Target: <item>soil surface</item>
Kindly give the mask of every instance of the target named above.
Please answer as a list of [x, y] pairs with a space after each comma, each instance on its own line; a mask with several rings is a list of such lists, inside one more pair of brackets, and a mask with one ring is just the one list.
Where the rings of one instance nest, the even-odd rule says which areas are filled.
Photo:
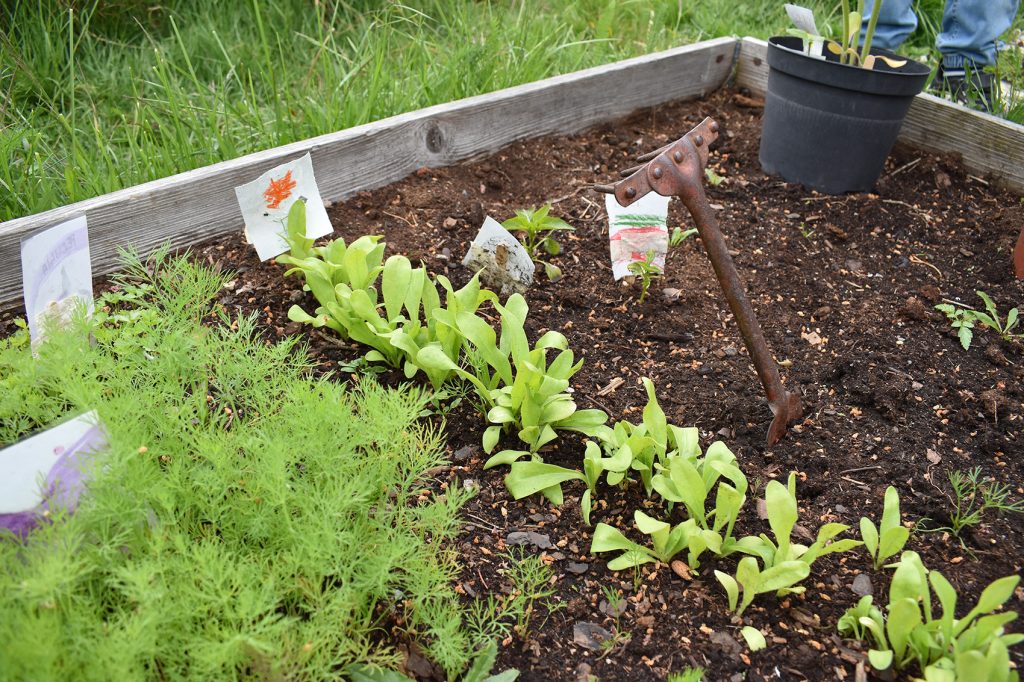
[[[1010, 500], [1024, 499], [1024, 348], [982, 328], [964, 351], [936, 304], [947, 298], [981, 308], [976, 290], [986, 291], [1002, 312], [1024, 303], [1024, 283], [1013, 280], [1010, 252], [1024, 219], [1023, 199], [965, 171], [956, 159], [896, 148], [874, 192], [829, 198], [765, 175], [759, 168], [760, 103], [733, 91], [719, 91], [705, 100], [658, 107], [574, 136], [544, 138], [516, 143], [485, 159], [444, 169], [424, 169], [399, 183], [358, 195], [329, 209], [336, 237], [384, 234], [389, 253], [402, 253], [461, 285], [473, 274], [459, 264], [485, 216], [507, 220], [515, 209], [552, 202], [552, 212], [575, 227], [554, 259], [565, 277], [548, 283], [541, 272], [527, 295], [531, 336], [558, 329], [585, 363], [573, 381], [578, 404], [637, 422], [646, 400], [639, 378], [651, 377], [670, 423], [700, 427], [703, 447], [720, 438], [733, 450], [752, 487], [739, 533], [768, 532], [756, 510], [766, 482], [797, 471], [803, 541], [826, 521], [857, 525], [862, 514], [878, 519], [886, 486], [897, 486], [906, 523], [930, 519], [931, 527], [947, 525], [952, 506], [948, 472], [974, 468], [1010, 487]], [[889, 571], [874, 571], [862, 549], [817, 560], [801, 597], [760, 596], [739, 622], [733, 618], [711, 569], [735, 571], [735, 558], [702, 561], [701, 574], [684, 579], [663, 565], [613, 574], [589, 551], [591, 531], [580, 519], [581, 483], [568, 483], [563, 507], [554, 508], [537, 498], [514, 502], [503, 486], [504, 467], [483, 471], [482, 418], [466, 399], [445, 414], [453, 465], [434, 484], [480, 486], [465, 510], [467, 523], [457, 547], [466, 566], [459, 587], [468, 597], [511, 590], [505, 571], [513, 533], [532, 532], [520, 551], [543, 555], [554, 571], [551, 611], [539, 606], [524, 635], [506, 639], [496, 668], [517, 667], [523, 680], [659, 680], [688, 666], [707, 667], [706, 680], [857, 679], [862, 650], [836, 634], [836, 620], [866, 586], [885, 602]], [[646, 301], [638, 305], [638, 284], [612, 281], [603, 198], [583, 186], [613, 180], [636, 156], [678, 138], [707, 115], [722, 126], [708, 164], [724, 181], [706, 188], [788, 389], [799, 391], [805, 415], [777, 446], [764, 445], [771, 412], [700, 241], [694, 237], [671, 249], [664, 277], [656, 280]], [[304, 333], [322, 370], [346, 373], [363, 351], [287, 320], [293, 302], [311, 312], [317, 305], [275, 262], [264, 263], [235, 235], [197, 247], [195, 256], [238, 273], [222, 294], [223, 304], [244, 313], [258, 312], [269, 338]], [[991, 512], [958, 539], [942, 532], [914, 533], [908, 545], [957, 586], [965, 612], [992, 579], [1020, 572], [1024, 561], [1024, 517]], [[625, 490], [603, 489], [593, 519], [631, 532], [632, 511], [646, 502], [636, 486]], [[567, 433], [543, 454], [545, 461], [580, 469], [583, 440]], [[751, 654], [737, 631], [751, 624], [767, 635], [768, 648]], [[680, 202], [672, 201], [668, 226], [693, 226]], [[593, 624], [614, 637], [598, 649], [584, 634]], [[1020, 611], [1024, 593], [1019, 587], [1010, 607]], [[409, 667], [430, 678], [422, 658]], [[1020, 646], [1012, 660], [1024, 665]], [[10, 329], [10, 312], [0, 322]]]

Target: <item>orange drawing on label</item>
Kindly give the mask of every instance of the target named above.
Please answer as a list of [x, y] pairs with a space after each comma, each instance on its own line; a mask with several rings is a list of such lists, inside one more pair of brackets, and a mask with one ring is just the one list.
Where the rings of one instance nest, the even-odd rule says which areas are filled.
[[292, 178], [292, 171], [288, 170], [284, 176], [277, 180], [271, 178], [268, 188], [262, 193], [266, 201], [267, 208], [272, 209], [279, 208], [281, 202], [290, 197], [293, 189], [295, 188], [297, 183]]

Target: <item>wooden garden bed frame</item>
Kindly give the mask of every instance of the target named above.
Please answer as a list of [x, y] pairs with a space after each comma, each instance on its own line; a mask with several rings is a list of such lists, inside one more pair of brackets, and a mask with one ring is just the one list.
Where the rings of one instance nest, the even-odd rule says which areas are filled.
[[[766, 43], [758, 39], [725, 37], [614, 63], [416, 111], [237, 158], [0, 224], [0, 307], [9, 308], [21, 303], [20, 240], [33, 233], [80, 214], [88, 216], [93, 275], [110, 274], [118, 265], [117, 246], [131, 245], [144, 255], [165, 243], [182, 248], [242, 228], [242, 220], [233, 189], [283, 162], [310, 151], [322, 197], [331, 202], [402, 179], [422, 167], [440, 167], [492, 152], [517, 140], [549, 134], [567, 134], [662, 103], [702, 97], [730, 82], [763, 97], [767, 80]], [[964, 166], [978, 175], [990, 175], [1017, 192], [1024, 193], [1024, 127], [923, 93], [916, 98], [900, 134], [900, 140], [930, 152], [962, 154]]]

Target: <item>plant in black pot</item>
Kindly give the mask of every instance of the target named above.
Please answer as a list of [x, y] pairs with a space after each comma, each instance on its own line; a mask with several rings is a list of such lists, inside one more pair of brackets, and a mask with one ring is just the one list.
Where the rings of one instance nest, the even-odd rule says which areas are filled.
[[857, 47], [862, 28], [863, 0], [858, 11], [850, 11], [848, 0], [842, 0], [842, 34], [835, 40], [818, 35], [810, 10], [792, 5], [785, 6], [798, 28], [789, 35], [769, 38], [768, 52], [769, 73], [759, 157], [763, 171], [829, 194], [869, 190], [878, 178], [915, 95], [922, 91], [931, 69], [886, 50], [870, 48], [881, 0], [875, 2], [864, 33], [863, 46]]

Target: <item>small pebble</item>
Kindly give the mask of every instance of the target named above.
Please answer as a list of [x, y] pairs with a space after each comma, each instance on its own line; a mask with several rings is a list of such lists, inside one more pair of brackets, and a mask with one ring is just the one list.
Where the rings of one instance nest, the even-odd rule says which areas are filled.
[[873, 594], [873, 585], [869, 575], [861, 573], [857, 575], [854, 579], [850, 589], [859, 596], [865, 596]]

